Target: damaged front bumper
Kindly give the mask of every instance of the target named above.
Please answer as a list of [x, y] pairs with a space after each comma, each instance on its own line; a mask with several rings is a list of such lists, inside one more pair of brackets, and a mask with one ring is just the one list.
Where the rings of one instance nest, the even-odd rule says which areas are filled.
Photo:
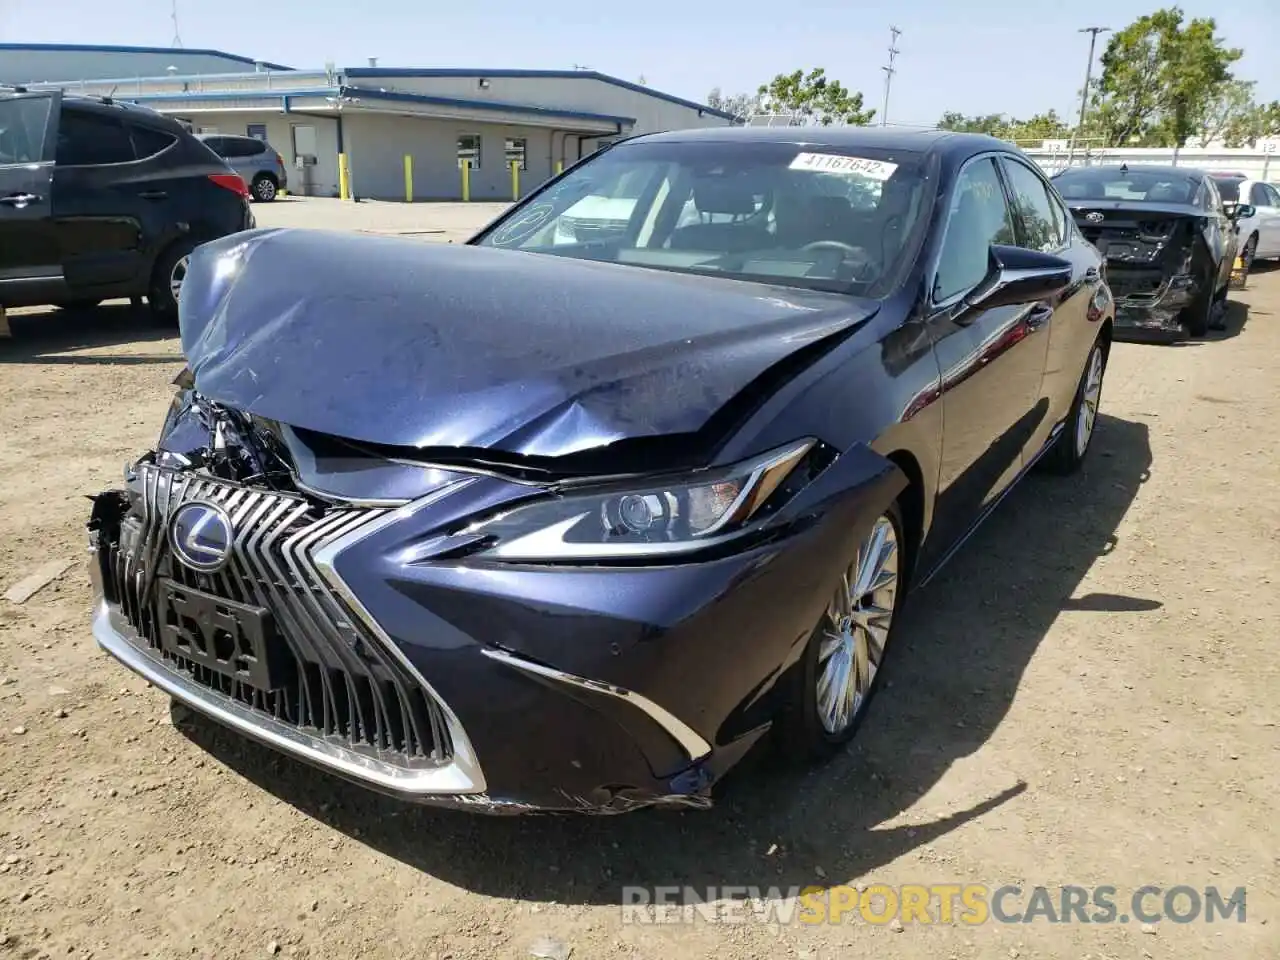
[[[497, 477], [436, 471], [437, 489], [402, 504], [338, 503], [140, 460], [125, 489], [96, 497], [88, 537], [98, 597], [93, 633], [103, 650], [195, 712], [279, 751], [377, 791], [408, 801], [500, 814], [540, 811], [612, 814], [654, 805], [708, 807], [713, 784], [766, 732], [776, 711], [777, 680], [798, 657], [826, 602], [830, 557], [848, 551], [897, 491], [902, 479], [868, 450], [844, 457], [811, 492], [826, 508], [816, 516], [813, 501], [801, 507], [805, 521], [783, 535], [701, 560], [657, 565], [553, 565], [488, 563], [459, 556], [454, 533], [466, 519], [529, 492], [528, 486]], [[207, 533], [214, 514], [227, 520], [228, 562], [215, 572], [200, 572], [175, 557]], [[178, 516], [187, 508], [201, 510], [205, 533], [191, 535]]]

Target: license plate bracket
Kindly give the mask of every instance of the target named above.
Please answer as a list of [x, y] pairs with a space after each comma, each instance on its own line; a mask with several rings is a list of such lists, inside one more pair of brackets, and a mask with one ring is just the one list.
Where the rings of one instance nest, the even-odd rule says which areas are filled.
[[295, 664], [276, 631], [269, 611], [264, 608], [236, 602], [186, 586], [162, 577], [156, 585], [160, 646], [164, 651], [265, 692], [281, 689], [291, 680], [295, 671]]

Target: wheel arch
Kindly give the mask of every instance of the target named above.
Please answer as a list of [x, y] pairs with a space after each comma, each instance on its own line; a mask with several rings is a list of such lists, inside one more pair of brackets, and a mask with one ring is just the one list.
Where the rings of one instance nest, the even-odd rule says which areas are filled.
[[899, 495], [898, 500], [902, 513], [909, 550], [908, 556], [909, 574], [914, 573], [914, 567], [926, 531], [925, 487], [923, 471], [918, 460], [912, 452], [903, 447], [886, 453], [884, 457], [894, 464], [906, 477], [907, 485]]

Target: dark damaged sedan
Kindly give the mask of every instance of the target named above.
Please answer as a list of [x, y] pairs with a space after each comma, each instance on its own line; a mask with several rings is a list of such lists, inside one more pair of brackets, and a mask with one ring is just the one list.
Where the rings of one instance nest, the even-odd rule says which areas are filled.
[[1116, 298], [1119, 327], [1199, 337], [1212, 328], [1222, 329], [1231, 272], [1238, 245], [1236, 221], [1253, 215], [1253, 206], [1224, 202], [1213, 178], [1201, 171], [1179, 167], [1106, 165], [1068, 169], [1053, 179], [1069, 206], [1082, 233], [1106, 256], [1107, 280]]
[[188, 362], [155, 448], [127, 469], [124, 488], [96, 496], [89, 528], [101, 596], [94, 632], [105, 650], [189, 707], [292, 756], [397, 797], [493, 812], [544, 810], [616, 812], [652, 804], [707, 805], [714, 782], [766, 734], [792, 758], [828, 757], [854, 734], [878, 685], [908, 588], [927, 579], [1037, 461], [1068, 474], [1083, 461], [1093, 432], [1112, 330], [1112, 306], [1096, 249], [1082, 238], [1056, 191], [1018, 151], [994, 139], [964, 135], [790, 128], [684, 132], [626, 139], [570, 169], [462, 246], [311, 231], [263, 230], [204, 245], [193, 258], [181, 300], [181, 339]]

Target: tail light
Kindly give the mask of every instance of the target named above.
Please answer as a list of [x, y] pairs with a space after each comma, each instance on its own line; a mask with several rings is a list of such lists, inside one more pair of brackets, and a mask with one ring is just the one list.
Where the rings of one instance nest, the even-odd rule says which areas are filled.
[[274, 154], [277, 166], [282, 167], [284, 166], [283, 156], [277, 152]]
[[228, 173], [226, 174], [210, 174], [208, 178], [218, 186], [231, 191], [244, 198], [249, 198], [249, 193], [248, 188], [241, 177], [236, 174]]

